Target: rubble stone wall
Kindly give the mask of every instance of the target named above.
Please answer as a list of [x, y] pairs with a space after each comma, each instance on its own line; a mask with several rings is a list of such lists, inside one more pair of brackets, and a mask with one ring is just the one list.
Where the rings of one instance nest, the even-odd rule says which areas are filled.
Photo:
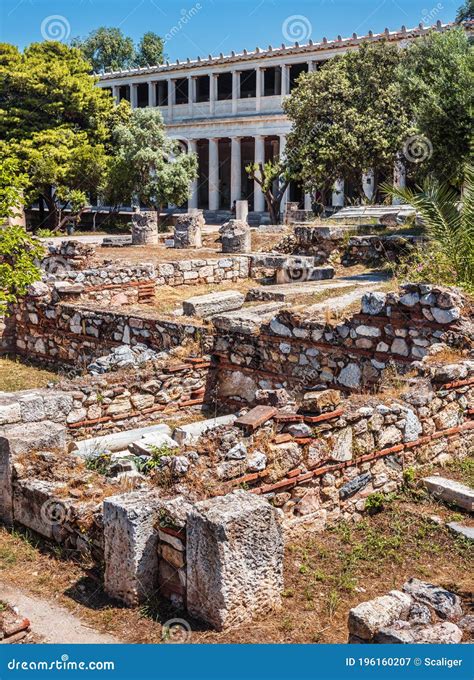
[[91, 305], [75, 305], [71, 303], [53, 304], [47, 299], [29, 297], [16, 310], [16, 352], [21, 355], [57, 364], [64, 364], [78, 367], [84, 367], [97, 357], [105, 354], [113, 347], [123, 344], [134, 345], [141, 342], [156, 350], [164, 350], [181, 345], [190, 340], [205, 344], [207, 340], [205, 328], [199, 320], [190, 319], [185, 321], [160, 318], [152, 313], [135, 314], [117, 311], [112, 311]]
[[454, 292], [433, 286], [406, 284], [399, 293], [370, 293], [363, 297], [361, 312], [338, 323], [329, 323], [324, 319], [311, 320], [310, 310], [301, 313], [286, 309], [279, 312], [268, 322], [262, 323], [258, 331], [246, 333], [237, 323], [234, 328], [215, 320], [217, 335], [215, 350], [219, 363], [218, 379], [220, 400], [239, 404], [253, 404], [257, 389], [286, 388], [298, 396], [314, 385], [334, 386], [349, 391], [359, 391], [372, 388], [380, 384], [387, 369], [392, 365], [402, 372], [427, 355], [430, 346], [442, 342], [455, 347], [469, 347], [472, 343], [473, 331], [465, 301]]
[[114, 432], [156, 419], [162, 411], [171, 412], [195, 406], [201, 406], [210, 398], [209, 363], [205, 358], [189, 360], [166, 368], [148, 361], [142, 368], [67, 381], [53, 389], [31, 390], [5, 394], [0, 397], [0, 426], [24, 425], [24, 427], [50, 420], [66, 425], [71, 437], [80, 438], [92, 432]]
[[342, 254], [341, 259], [342, 264], [346, 266], [352, 266], [358, 264], [362, 264], [368, 266], [383, 266], [388, 262], [399, 262], [410, 254], [414, 248], [422, 244], [425, 239], [421, 237], [408, 235], [404, 236], [398, 235], [370, 235], [366, 236], [352, 236], [349, 240]]

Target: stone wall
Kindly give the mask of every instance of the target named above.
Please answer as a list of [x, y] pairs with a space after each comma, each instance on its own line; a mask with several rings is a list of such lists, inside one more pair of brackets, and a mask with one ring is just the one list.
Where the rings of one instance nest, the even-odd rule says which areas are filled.
[[213, 320], [217, 334], [215, 353], [220, 367], [218, 373], [219, 399], [237, 404], [254, 404], [256, 390], [285, 387], [298, 396], [314, 385], [336, 386], [347, 391], [369, 389], [380, 385], [387, 376], [386, 371], [408, 372], [413, 363], [422, 359], [432, 345], [445, 342], [451, 346], [468, 348], [472, 345], [473, 329], [466, 300], [452, 290], [422, 284], [416, 285], [407, 284], [397, 293], [369, 293], [363, 297], [361, 312], [338, 322], [320, 318], [311, 319], [311, 308], [301, 312], [284, 309], [274, 314], [270, 321], [263, 321], [256, 330], [254, 325], [247, 330], [237, 317], [231, 320], [224, 315]]
[[70, 365], [79, 369], [89, 364], [94, 358], [104, 355], [113, 347], [123, 344], [132, 344], [143, 343], [155, 350], [164, 350], [181, 345], [188, 341], [198, 342], [204, 349], [209, 342], [203, 324], [197, 319], [177, 320], [162, 318], [157, 314], [152, 312], [131, 313], [116, 311], [110, 311], [94, 305], [75, 305], [71, 303], [53, 303], [48, 292], [45, 296], [37, 297], [30, 296], [16, 309], [16, 352], [20, 355], [52, 363]]
[[148, 362], [141, 368], [65, 381], [52, 389], [30, 390], [3, 394], [0, 398], [0, 425], [29, 427], [29, 423], [38, 423], [50, 420], [66, 425], [72, 437], [83, 437], [92, 432], [115, 432], [154, 420], [163, 412], [167, 414], [192, 407], [200, 407], [209, 400], [212, 387], [209, 377], [209, 361], [205, 358], [196, 358], [165, 366], [157, 362]]
[[341, 257], [341, 263], [346, 266], [352, 266], [358, 264], [362, 264], [366, 266], [384, 266], [388, 262], [398, 263], [405, 258], [418, 246], [422, 245], [425, 240], [423, 237], [407, 235], [403, 236], [395, 235], [369, 235], [367, 236], [352, 236], [345, 247]]

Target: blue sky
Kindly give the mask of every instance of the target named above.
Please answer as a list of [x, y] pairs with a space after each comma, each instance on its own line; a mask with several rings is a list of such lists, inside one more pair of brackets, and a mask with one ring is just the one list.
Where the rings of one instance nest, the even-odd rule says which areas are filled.
[[120, 26], [124, 33], [137, 40], [145, 31], [152, 30], [163, 36], [167, 36], [166, 53], [171, 60], [237, 51], [261, 46], [289, 44], [295, 40], [305, 43], [308, 37], [316, 41], [324, 37], [348, 36], [354, 32], [361, 34], [380, 31], [387, 27], [394, 29], [404, 24], [409, 28], [421, 22], [434, 23], [439, 19], [444, 22], [453, 20], [461, 0], [332, 0], [0, 0], [0, 40], [23, 47], [31, 42], [43, 40], [45, 36], [67, 38], [84, 35], [100, 25]]

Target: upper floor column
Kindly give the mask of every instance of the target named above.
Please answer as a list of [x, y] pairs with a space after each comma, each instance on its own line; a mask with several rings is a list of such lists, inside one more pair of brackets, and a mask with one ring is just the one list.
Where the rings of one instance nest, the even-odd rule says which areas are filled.
[[196, 100], [196, 79], [192, 76], [188, 76], [188, 110], [189, 116], [193, 116], [193, 105]]
[[156, 82], [154, 81], [149, 81], [148, 84], [148, 106], [152, 107], [156, 107], [157, 103], [156, 98]]
[[132, 109], [137, 108], [138, 104], [138, 88], [137, 84], [131, 82], [130, 87], [130, 101], [131, 107]]
[[115, 103], [118, 104], [120, 103], [120, 86], [116, 85], [113, 85], [112, 88], [112, 92]]
[[209, 75], [209, 97], [210, 113], [212, 116], [215, 112], [215, 105], [217, 98], [217, 75], [211, 72]]
[[233, 71], [232, 74], [232, 113], [235, 114], [237, 113], [238, 104], [238, 100], [240, 97], [240, 71]]
[[288, 64], [283, 64], [281, 67], [281, 93], [282, 97], [289, 94], [290, 76], [290, 70]]
[[168, 78], [168, 121], [171, 121], [173, 117], [173, 108], [175, 100], [175, 82], [172, 78]]
[[262, 96], [263, 86], [262, 80], [264, 75], [264, 70], [260, 67], [256, 67], [256, 111], [261, 111], [261, 100]]

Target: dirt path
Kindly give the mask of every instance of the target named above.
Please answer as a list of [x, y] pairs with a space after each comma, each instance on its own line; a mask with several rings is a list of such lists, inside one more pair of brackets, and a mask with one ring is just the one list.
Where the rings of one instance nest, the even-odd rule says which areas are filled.
[[109, 635], [100, 633], [87, 626], [79, 619], [65, 609], [57, 605], [38, 598], [29, 596], [18, 589], [10, 586], [0, 581], [0, 599], [3, 599], [11, 605], [18, 608], [19, 612], [30, 620], [32, 632], [43, 638], [42, 642], [52, 644], [120, 644], [121, 640]]

